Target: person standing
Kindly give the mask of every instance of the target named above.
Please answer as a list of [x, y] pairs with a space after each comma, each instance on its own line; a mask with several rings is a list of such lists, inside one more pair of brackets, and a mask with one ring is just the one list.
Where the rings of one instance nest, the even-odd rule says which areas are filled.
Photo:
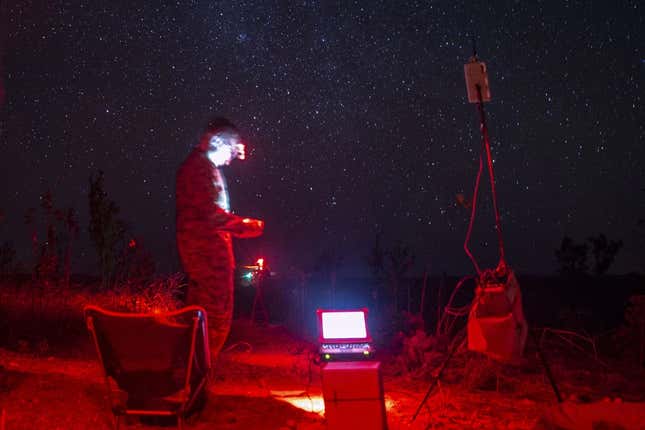
[[187, 303], [202, 306], [206, 310], [209, 328], [209, 339], [212, 362], [216, 359], [229, 333], [232, 319], [234, 286], [233, 279], [235, 264], [231, 237], [246, 238], [261, 236], [265, 223], [258, 219], [240, 217], [231, 212], [225, 178], [221, 168], [228, 165], [235, 159], [245, 159], [245, 148], [237, 128], [228, 119], [216, 118], [209, 122], [199, 141], [178, 170], [176, 180], [176, 240], [182, 265], [189, 278], [186, 297]]

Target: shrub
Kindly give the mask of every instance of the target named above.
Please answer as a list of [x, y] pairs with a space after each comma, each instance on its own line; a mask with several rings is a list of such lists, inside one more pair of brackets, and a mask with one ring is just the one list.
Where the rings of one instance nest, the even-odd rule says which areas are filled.
[[117, 204], [108, 197], [107, 193], [104, 189], [104, 174], [100, 170], [97, 176], [91, 176], [89, 181], [90, 185], [88, 194], [90, 218], [89, 231], [91, 240], [97, 252], [99, 266], [101, 271], [102, 283], [102, 288], [108, 288], [114, 280], [115, 270], [118, 253], [117, 248], [122, 241], [126, 230], [124, 222], [118, 218], [120, 210]]
[[642, 371], [645, 364], [645, 295], [634, 295], [629, 298], [628, 304], [625, 310], [623, 325], [619, 329], [616, 334], [618, 342], [622, 343], [622, 355], [632, 359], [637, 360], [639, 370]]
[[23, 349], [36, 352], [51, 348], [65, 351], [74, 350], [80, 343], [88, 340], [83, 314], [83, 308], [90, 304], [116, 311], [144, 313], [172, 311], [181, 307], [184, 285], [183, 274], [175, 274], [164, 277], [158, 277], [150, 281], [138, 283], [130, 281], [121, 283], [106, 290], [96, 283], [81, 285], [76, 283], [69, 288], [42, 288], [40, 282], [29, 282], [21, 284], [17, 282], [3, 283], [0, 287], [0, 313], [3, 317], [0, 321], [0, 346]]
[[165, 277], [158, 277], [148, 282], [140, 283], [128, 281], [124, 282], [109, 291], [109, 301], [99, 305], [118, 311], [147, 313], [152, 312], [162, 312], [171, 311], [180, 308], [183, 304], [182, 300], [185, 285], [183, 274], [175, 274]]

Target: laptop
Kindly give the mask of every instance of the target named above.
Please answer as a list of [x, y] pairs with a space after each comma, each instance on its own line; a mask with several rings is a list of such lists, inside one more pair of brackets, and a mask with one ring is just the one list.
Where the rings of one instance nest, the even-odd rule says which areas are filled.
[[372, 359], [374, 352], [372, 345], [372, 340], [367, 327], [367, 308], [347, 310], [327, 310], [317, 309], [319, 350], [322, 361], [344, 361], [366, 359]]

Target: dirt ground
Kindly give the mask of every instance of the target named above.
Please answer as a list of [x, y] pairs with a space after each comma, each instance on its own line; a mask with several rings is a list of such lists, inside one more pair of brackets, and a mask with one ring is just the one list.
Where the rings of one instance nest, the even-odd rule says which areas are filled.
[[[260, 327], [236, 321], [229, 341], [219, 358], [205, 409], [188, 421], [188, 429], [288, 429], [317, 430], [326, 428], [319, 367], [312, 361], [311, 344], [295, 338], [280, 327]], [[500, 374], [494, 386], [484, 390], [471, 388], [464, 382], [463, 373], [471, 364], [463, 357], [457, 357], [413, 423], [409, 422], [427, 390], [429, 380], [399, 373], [395, 362], [384, 358], [383, 373], [388, 424], [390, 429], [425, 429], [430, 428], [453, 429], [527, 429], [540, 428], [544, 411], [555, 404], [555, 397], [540, 367]], [[112, 418], [98, 361], [92, 354], [78, 353], [79, 357], [39, 356], [0, 349], [0, 430], [33, 429], [112, 429]], [[624, 400], [643, 401], [642, 382], [605, 374], [601, 377], [581, 371], [564, 373], [554, 362], [562, 391], [567, 398], [605, 399], [605, 403], [613, 405]], [[129, 418], [122, 428], [149, 429], [173, 428], [174, 423], [159, 424], [143, 423], [137, 418]], [[645, 422], [644, 411], [641, 422]]]

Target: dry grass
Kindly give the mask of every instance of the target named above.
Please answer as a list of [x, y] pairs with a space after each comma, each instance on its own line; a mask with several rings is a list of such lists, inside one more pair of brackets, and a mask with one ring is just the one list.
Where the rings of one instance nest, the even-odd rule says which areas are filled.
[[[228, 344], [229, 349], [220, 356], [208, 403], [203, 412], [191, 419], [189, 429], [282, 429], [323, 430], [325, 426], [322, 416], [298, 409], [274, 394], [279, 391], [304, 392], [313, 399], [321, 394], [319, 369], [310, 362], [308, 353], [311, 345], [293, 337], [280, 327], [259, 327], [237, 321]], [[416, 421], [411, 424], [410, 420], [430, 381], [407, 375], [395, 376], [391, 370], [397, 364], [385, 357], [384, 376], [390, 429], [422, 428], [467, 429], [532, 429], [545, 408], [556, 403], [537, 361], [531, 359], [521, 368], [500, 368], [470, 353], [462, 352], [455, 357], [442, 382], [431, 396]], [[6, 430], [25, 429], [110, 429], [111, 415], [107, 406], [101, 372], [94, 356], [74, 358], [45, 357], [0, 350], [1, 377], [0, 382], [0, 404], [6, 415]], [[616, 374], [578, 369], [561, 356], [552, 360], [555, 373], [566, 396], [593, 400], [607, 395], [628, 397], [625, 393], [644, 393], [641, 382]], [[468, 386], [468, 370], [482, 376], [488, 373], [500, 376], [500, 384], [480, 383]], [[130, 419], [127, 427], [154, 430], [168, 427]]]
[[[0, 309], [3, 313], [3, 343], [11, 348], [0, 349], [0, 430], [31, 429], [110, 429], [112, 423], [101, 373], [82, 320], [81, 308], [90, 300], [81, 290], [45, 291], [37, 297], [32, 291], [15, 286], [0, 289]], [[422, 429], [431, 428], [454, 429], [533, 429], [546, 408], [555, 404], [555, 398], [534, 350], [528, 349], [526, 361], [519, 367], [502, 366], [463, 350], [456, 354], [414, 423], [409, 422], [445, 355], [446, 345], [433, 339], [423, 338], [408, 346], [405, 356], [382, 356], [389, 429]], [[313, 404], [321, 394], [320, 369], [311, 361], [313, 345], [292, 336], [281, 327], [251, 325], [237, 320], [227, 344], [218, 361], [206, 408], [191, 419], [189, 429], [280, 429], [322, 430], [326, 426], [320, 414], [303, 411], [287, 402], [278, 392], [300, 393]], [[543, 338], [543, 346], [563, 395], [567, 398], [583, 401], [620, 398], [626, 401], [645, 401], [645, 379], [637, 368], [618, 371], [618, 365], [598, 359], [597, 349], [574, 348], [559, 335]], [[109, 292], [93, 296], [92, 303], [124, 300], [129, 304], [142, 305], [122, 290], [119, 296]], [[134, 418], [127, 421], [128, 428], [155, 430], [169, 427], [157, 424], [143, 423]], [[145, 299], [149, 301], [165, 299], [163, 284], [149, 290]]]

